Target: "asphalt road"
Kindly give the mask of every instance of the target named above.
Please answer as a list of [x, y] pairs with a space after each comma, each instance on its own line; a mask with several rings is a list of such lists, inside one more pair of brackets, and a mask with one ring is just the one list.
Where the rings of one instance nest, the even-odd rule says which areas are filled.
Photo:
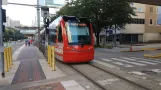
[[127, 72], [127, 74], [130, 74], [140, 76], [142, 77], [151, 79], [161, 83], [161, 59], [154, 59], [144, 58], [143, 55], [148, 53], [152, 54], [153, 53], [157, 53], [161, 52], [161, 51], [154, 51], [138, 52], [110, 52], [106, 51], [96, 50], [95, 53], [95, 60], [93, 60], [97, 63], [100, 63], [108, 67], [114, 68], [112, 67], [118, 68], [123, 71]]

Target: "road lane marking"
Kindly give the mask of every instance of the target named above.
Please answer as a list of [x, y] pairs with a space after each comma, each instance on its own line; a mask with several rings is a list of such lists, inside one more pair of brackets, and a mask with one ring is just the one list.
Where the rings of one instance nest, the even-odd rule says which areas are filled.
[[127, 60], [139, 62], [147, 64], [156, 65], [158, 64], [156, 63], [149, 62], [143, 61], [139, 61], [134, 59], [123, 57], [123, 58]]
[[116, 58], [111, 58], [111, 59], [124, 62], [135, 65], [140, 66], [146, 66], [146, 64], [142, 64], [134, 62], [124, 60]]

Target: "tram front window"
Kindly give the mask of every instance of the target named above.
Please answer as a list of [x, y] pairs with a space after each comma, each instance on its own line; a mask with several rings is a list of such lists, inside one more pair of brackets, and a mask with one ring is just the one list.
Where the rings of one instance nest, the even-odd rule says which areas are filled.
[[91, 36], [89, 28], [85, 25], [87, 24], [70, 23], [65, 24], [67, 25], [67, 29], [68, 39], [68, 43], [72, 45], [83, 44], [83, 45], [86, 44], [91, 44]]

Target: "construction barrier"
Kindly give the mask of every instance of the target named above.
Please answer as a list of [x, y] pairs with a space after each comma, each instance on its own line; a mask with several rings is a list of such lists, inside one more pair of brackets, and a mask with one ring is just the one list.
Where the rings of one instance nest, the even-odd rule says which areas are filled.
[[4, 64], [5, 68], [5, 72], [9, 72], [9, 68], [10, 70], [13, 64], [12, 53], [12, 48], [10, 47], [8, 47], [4, 49], [4, 60], [5, 66]]
[[50, 44], [47, 48], [47, 60], [50, 67], [52, 67], [52, 70], [55, 71], [56, 70], [56, 66], [54, 65], [56, 65], [55, 60], [55, 52], [54, 48], [55, 50], [54, 46], [50, 46]]

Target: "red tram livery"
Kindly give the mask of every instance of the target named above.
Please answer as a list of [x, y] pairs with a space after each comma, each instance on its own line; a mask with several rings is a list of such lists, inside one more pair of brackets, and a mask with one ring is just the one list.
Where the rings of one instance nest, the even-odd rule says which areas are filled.
[[73, 63], [88, 62], [94, 59], [94, 37], [93, 32], [92, 25], [87, 18], [78, 18], [74, 16], [60, 16], [52, 22], [49, 26], [49, 30], [56, 30], [56, 35], [55, 42], [54, 47], [55, 45], [55, 56], [57, 59], [62, 61], [66, 63]]

